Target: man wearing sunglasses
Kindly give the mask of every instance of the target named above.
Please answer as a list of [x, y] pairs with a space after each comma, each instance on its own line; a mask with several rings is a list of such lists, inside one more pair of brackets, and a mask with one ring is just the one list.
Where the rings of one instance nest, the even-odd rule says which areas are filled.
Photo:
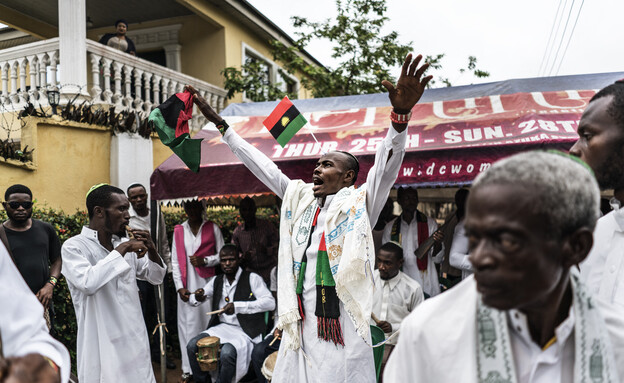
[[49, 327], [51, 324], [47, 315], [52, 301], [53, 291], [61, 272], [62, 261], [60, 254], [61, 245], [58, 237], [53, 227], [49, 224], [32, 218], [32, 192], [27, 186], [16, 184], [8, 188], [5, 193], [5, 201], [3, 205], [9, 219], [3, 223], [0, 230], [4, 230], [16, 265], [22, 276], [30, 288], [45, 308], [45, 314]]

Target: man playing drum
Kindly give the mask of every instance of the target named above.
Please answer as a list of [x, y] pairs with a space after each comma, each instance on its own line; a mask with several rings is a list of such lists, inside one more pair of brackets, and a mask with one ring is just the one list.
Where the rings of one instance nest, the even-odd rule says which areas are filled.
[[273, 310], [275, 306], [275, 301], [263, 280], [259, 275], [242, 270], [239, 266], [240, 258], [236, 246], [232, 244], [225, 244], [219, 252], [220, 260], [220, 265], [224, 273], [213, 278], [201, 289], [191, 296], [188, 302], [192, 305], [198, 305], [207, 299], [212, 299], [212, 310], [217, 311], [212, 317], [208, 325], [208, 329], [191, 339], [187, 345], [187, 351], [194, 381], [200, 383], [207, 382], [210, 377], [210, 372], [202, 371], [196, 356], [198, 352], [197, 342], [203, 338], [212, 336], [220, 338], [221, 348], [217, 382], [231, 382], [234, 376], [237, 382], [245, 375], [249, 367], [253, 345], [261, 341], [266, 325], [264, 318], [264, 312]]

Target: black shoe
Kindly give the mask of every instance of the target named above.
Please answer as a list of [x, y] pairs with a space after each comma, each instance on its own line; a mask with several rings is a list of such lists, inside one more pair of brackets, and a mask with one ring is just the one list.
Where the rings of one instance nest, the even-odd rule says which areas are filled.
[[168, 357], [166, 359], [166, 368], [171, 370], [176, 369], [176, 365], [172, 359]]

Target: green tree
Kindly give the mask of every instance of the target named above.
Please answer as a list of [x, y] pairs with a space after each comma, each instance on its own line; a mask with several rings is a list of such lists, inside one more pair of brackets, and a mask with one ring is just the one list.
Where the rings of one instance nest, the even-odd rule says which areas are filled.
[[[386, 0], [336, 0], [337, 14], [335, 18], [319, 22], [314, 22], [302, 17], [292, 17], [293, 25], [299, 30], [295, 32], [297, 39], [291, 47], [276, 40], [271, 41], [273, 59], [280, 63], [290, 74], [300, 74], [302, 86], [311, 91], [314, 97], [325, 97], [386, 92], [380, 82], [385, 79], [394, 82], [390, 69], [400, 67], [408, 53], [412, 51], [412, 42], [405, 45], [398, 43], [398, 32], [383, 33], [385, 23], [389, 20], [385, 15], [387, 9]], [[226, 78], [225, 87], [228, 91], [228, 98], [239, 92], [246, 92], [247, 98], [256, 101], [273, 100], [287, 95], [294, 99], [296, 95], [285, 92], [279, 84], [270, 84], [268, 79], [258, 67], [257, 61], [246, 62], [241, 69], [229, 67], [222, 72]], [[332, 57], [340, 62], [335, 68], [319, 66], [305, 61], [302, 53], [312, 39], [321, 39], [329, 42], [332, 47]], [[476, 58], [470, 55], [468, 67], [459, 73], [467, 72], [479, 77], [487, 77], [490, 73], [476, 69]], [[425, 57], [425, 61], [430, 63], [431, 69], [441, 70], [444, 53]], [[437, 81], [430, 81], [429, 86], [437, 82], [450, 86], [450, 79], [438, 76]]]

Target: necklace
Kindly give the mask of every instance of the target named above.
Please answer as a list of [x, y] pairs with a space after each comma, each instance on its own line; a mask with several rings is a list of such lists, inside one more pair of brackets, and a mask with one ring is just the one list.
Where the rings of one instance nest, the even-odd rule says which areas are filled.
[[[225, 302], [228, 303], [230, 302], [230, 294], [232, 291], [236, 286], [236, 284], [234, 284], [230, 286], [225, 295]], [[229, 285], [229, 282], [225, 276], [223, 285], [224, 291], [226, 288], [226, 281]]]

